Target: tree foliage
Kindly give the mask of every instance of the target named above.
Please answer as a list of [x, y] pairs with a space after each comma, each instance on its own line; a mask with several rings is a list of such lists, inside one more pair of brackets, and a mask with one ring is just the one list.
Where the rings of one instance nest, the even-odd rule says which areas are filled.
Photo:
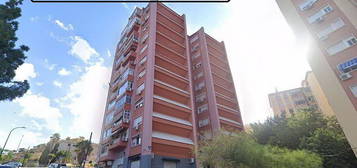
[[54, 158], [56, 160], [57, 158], [55, 156], [58, 151], [60, 136], [58, 133], [56, 133], [52, 135], [50, 140], [46, 145], [46, 146], [39, 159], [39, 164], [43, 166], [47, 166], [49, 163], [53, 163]]
[[16, 36], [16, 32], [18, 29], [18, 22], [15, 20], [21, 16], [21, 8], [18, 6], [21, 5], [23, 0], [10, 0], [4, 4], [0, 5], [0, 101], [5, 100], [12, 100], [17, 97], [21, 97], [29, 89], [29, 85], [27, 80], [23, 81], [12, 81], [15, 76], [15, 71], [19, 66], [23, 64], [26, 57], [23, 53], [29, 50], [29, 47], [22, 45], [20, 47], [16, 47], [16, 42], [18, 39]]
[[323, 158], [323, 166], [327, 168], [333, 167], [336, 168], [354, 168], [357, 164], [357, 160], [344, 134], [335, 117], [325, 117], [321, 114], [311, 109], [305, 109], [288, 118], [282, 117], [278, 117], [269, 119], [263, 123], [252, 124], [252, 134], [256, 139], [258, 143], [265, 145], [270, 145], [292, 149], [309, 150], [318, 154]]
[[86, 140], [82, 140], [75, 145], [76, 147], [77, 160], [79, 165], [82, 165], [85, 159], [87, 153], [89, 155], [93, 150], [93, 148], [90, 141]]
[[284, 148], [275, 147], [268, 145], [263, 145], [259, 144], [250, 136], [244, 133], [239, 133], [230, 135], [222, 134], [213, 138], [213, 140], [206, 141], [201, 145], [197, 154], [199, 160], [205, 167], [244, 168], [317, 168], [322, 167], [322, 161], [320, 157], [314, 153], [303, 150], [291, 150]]

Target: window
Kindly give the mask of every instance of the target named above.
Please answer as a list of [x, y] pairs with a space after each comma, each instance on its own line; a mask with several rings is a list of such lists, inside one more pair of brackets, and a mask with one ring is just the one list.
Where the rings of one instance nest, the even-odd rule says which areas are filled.
[[138, 75], [139, 79], [143, 77], [145, 75], [146, 71], [147, 70], [145, 70], [141, 71]]
[[147, 32], [142, 39], [141, 42], [142, 43], [146, 43], [144, 42], [148, 39], [149, 35]]
[[103, 135], [103, 139], [107, 139], [110, 135], [111, 137], [112, 132], [111, 128], [109, 128], [109, 129], [104, 131]]
[[141, 98], [135, 103], [136, 110], [137, 109], [143, 106], [144, 104], [144, 100], [145, 99]]
[[142, 31], [143, 32], [147, 30], [148, 29], [148, 25], [145, 25], [145, 26]]
[[301, 11], [304, 11], [310, 9], [313, 5], [313, 4], [317, 2], [317, 0], [308, 0], [304, 2], [304, 3], [299, 6]]
[[140, 168], [140, 160], [134, 160], [136, 161], [131, 161], [130, 164], [130, 168]]
[[353, 45], [357, 44], [357, 39], [354, 37], [352, 37], [348, 39], [347, 42], [349, 46], [353, 46]]
[[142, 123], [142, 116], [139, 117], [134, 120], [133, 127], [137, 129]]
[[163, 168], [177, 168], [177, 162], [175, 161], [165, 161], [164, 159], [163, 163], [164, 161], [164, 165]]
[[354, 58], [338, 65], [337, 67], [340, 72], [343, 73], [347, 73], [357, 69], [357, 57], [355, 58]]
[[142, 65], [146, 62], [147, 58], [147, 56], [145, 56], [140, 60], [139, 64]]
[[201, 90], [201, 89], [205, 87], [205, 85], [204, 81], [200, 82], [199, 84], [195, 85], [195, 91]]
[[191, 57], [194, 59], [198, 58], [198, 57], [202, 55], [198, 52], [199, 53], [197, 53]]
[[200, 120], [199, 121], [199, 127], [203, 127], [209, 124], [209, 119], [207, 118], [208, 119]]
[[190, 42], [191, 44], [197, 40], [198, 40], [198, 35], [195, 35], [194, 37], [190, 39]]
[[143, 83], [137, 88], [136, 92], [136, 96], [137, 95], [143, 94], [142, 93], [145, 88], [145, 83]]
[[208, 110], [208, 106], [209, 105], [205, 104], [200, 106], [197, 108], [197, 113], [199, 114]]
[[112, 111], [111, 113], [107, 114], [105, 120], [105, 124], [110, 124], [108, 123], [112, 122], [114, 114]]
[[344, 50], [357, 44], [357, 40], [354, 36], [350, 36], [350, 37], [345, 39], [334, 45], [328, 48], [327, 47], [327, 51], [329, 55], [334, 55]]
[[328, 5], [326, 6], [313, 15], [309, 17], [308, 16], [308, 21], [310, 24], [323, 21], [323, 16], [333, 11], [333, 8], [330, 6]]
[[199, 44], [196, 44], [196, 45], [192, 47], [192, 52], [194, 52], [198, 50], [199, 46]]
[[328, 27], [321, 31], [317, 34], [318, 38], [320, 38], [322, 40], [327, 39], [329, 34], [330, 34], [336, 31], [344, 26], [345, 24], [341, 18], [338, 18], [335, 22], [331, 23]]
[[107, 110], [111, 110], [114, 106], [116, 102], [114, 101], [113, 101], [108, 105]]
[[201, 102], [205, 101], [206, 97], [206, 93], [202, 93], [202, 94], [196, 96], [196, 101], [197, 103], [201, 103]]
[[357, 96], [357, 85], [353, 86], [350, 86], [351, 91], [356, 98]]
[[140, 54], [141, 54], [147, 49], [148, 45], [147, 44], [141, 49]]
[[127, 96], [124, 96], [117, 101], [116, 105], [116, 109], [119, 110], [122, 108], [125, 103], [130, 104], [131, 102], [131, 96], [125, 95]]
[[196, 80], [202, 77], [203, 77], [203, 72], [202, 71], [200, 72], [194, 76], [194, 80]]
[[124, 93], [126, 92], [124, 91], [130, 90], [128, 91], [132, 90], [132, 82], [130, 81], [128, 81], [122, 85], [119, 89], [118, 91], [118, 95], [120, 96]]
[[194, 70], [200, 68], [201, 66], [201, 62], [197, 63], [193, 66], [193, 68]]
[[132, 140], [132, 145], [133, 147], [137, 146], [141, 144], [141, 139], [140, 135], [135, 136]]

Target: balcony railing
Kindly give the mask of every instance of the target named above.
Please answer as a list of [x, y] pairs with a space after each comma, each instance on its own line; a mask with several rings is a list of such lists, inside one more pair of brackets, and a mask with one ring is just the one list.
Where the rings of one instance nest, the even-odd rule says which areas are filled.
[[140, 24], [140, 20], [139, 17], [136, 16], [131, 19], [129, 21], [127, 25], [123, 31], [122, 30], [121, 36], [123, 37], [128, 32], [132, 29], [135, 24]]

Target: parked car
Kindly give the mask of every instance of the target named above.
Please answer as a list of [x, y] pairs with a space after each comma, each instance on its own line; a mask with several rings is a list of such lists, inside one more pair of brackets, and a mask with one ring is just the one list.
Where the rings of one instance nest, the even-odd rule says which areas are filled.
[[11, 166], [7, 165], [0, 165], [0, 168], [13, 168]]
[[22, 167], [22, 163], [18, 162], [10, 161], [12, 162], [8, 162], [2, 165], [5, 166], [10, 166], [11, 168], [15, 168]]
[[50, 168], [68, 168], [66, 164], [58, 163], [52, 163], [47, 167]]

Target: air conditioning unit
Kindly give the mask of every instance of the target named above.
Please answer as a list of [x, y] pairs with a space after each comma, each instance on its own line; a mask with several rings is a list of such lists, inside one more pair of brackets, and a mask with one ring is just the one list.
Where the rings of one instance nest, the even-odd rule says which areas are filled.
[[344, 81], [345, 80], [347, 80], [353, 77], [352, 76], [350, 73], [344, 73], [340, 75], [340, 79]]
[[139, 125], [137, 125], [133, 128], [135, 128], [135, 130], [139, 130]]

